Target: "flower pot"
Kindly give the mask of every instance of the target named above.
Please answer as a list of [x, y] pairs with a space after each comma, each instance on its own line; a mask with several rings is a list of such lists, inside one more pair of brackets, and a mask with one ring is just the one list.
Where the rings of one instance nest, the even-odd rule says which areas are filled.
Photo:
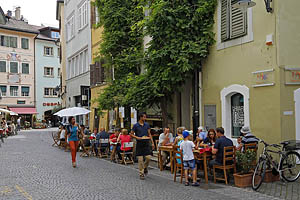
[[272, 170], [266, 170], [264, 180], [264, 182], [268, 182], [266, 183], [271, 182], [279, 181], [280, 180], [280, 176], [278, 175], [273, 175]]
[[245, 174], [241, 174], [235, 173], [234, 175], [233, 173], [235, 184], [235, 186], [240, 187], [242, 188], [251, 186], [252, 184], [252, 179], [253, 173]]

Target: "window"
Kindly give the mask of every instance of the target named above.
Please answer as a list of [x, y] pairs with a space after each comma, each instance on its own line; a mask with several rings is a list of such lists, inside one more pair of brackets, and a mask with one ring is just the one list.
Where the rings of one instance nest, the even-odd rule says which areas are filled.
[[58, 77], [61, 77], [61, 70], [62, 69], [58, 68]]
[[6, 72], [6, 61], [0, 61], [0, 72]]
[[17, 100], [17, 104], [25, 104], [25, 100]]
[[237, 0], [221, 0], [221, 41], [223, 42], [240, 37], [247, 35], [247, 12], [243, 13], [240, 9], [236, 8], [233, 8], [232, 5], [239, 1]]
[[57, 97], [58, 96], [56, 91], [55, 88], [44, 88], [44, 96], [49, 97]]
[[29, 64], [27, 63], [22, 63], [22, 74], [29, 74]]
[[24, 49], [29, 49], [29, 39], [25, 38], [21, 38], [21, 48]]
[[80, 30], [86, 26], [87, 24], [87, 20], [88, 16], [87, 15], [87, 2], [85, 1], [78, 9], [78, 29]]
[[53, 47], [46, 47], [45, 45], [44, 50], [44, 55], [49, 56], [53, 56]]
[[57, 57], [60, 58], [60, 48], [57, 48]]
[[53, 77], [53, 68], [51, 67], [44, 67], [44, 76], [49, 76]]
[[51, 38], [55, 38], [56, 39], [60, 38], [59, 32], [52, 31], [51, 34]]
[[100, 18], [98, 9], [95, 5], [94, 9], [95, 7], [95, 21], [97, 25], [100, 21]]
[[67, 23], [66, 31], [67, 33], [67, 41], [71, 40], [74, 36], [75, 34], [75, 23], [74, 25], [75, 20], [74, 16], [75, 15], [71, 16]]
[[3, 85], [1, 85], [0, 88], [1, 96], [6, 96], [7, 88], [7, 86]]
[[240, 135], [240, 130], [244, 125], [244, 99], [242, 94], [237, 93], [237, 94], [232, 95], [231, 100], [231, 106], [232, 126], [231, 131], [232, 129], [232, 137], [239, 137]]
[[10, 96], [18, 96], [18, 86], [10, 86]]
[[10, 73], [18, 73], [18, 62], [10, 62]]
[[29, 96], [29, 92], [30, 88], [28, 87], [22, 86], [21, 89], [21, 96]]
[[17, 48], [17, 37], [14, 37], [1, 35], [0, 38], [0, 45], [3, 46], [8, 47]]

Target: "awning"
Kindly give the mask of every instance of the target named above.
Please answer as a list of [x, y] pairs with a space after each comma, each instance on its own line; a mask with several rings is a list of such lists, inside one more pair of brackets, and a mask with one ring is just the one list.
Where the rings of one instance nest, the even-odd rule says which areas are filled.
[[10, 108], [8, 109], [18, 114], [37, 114], [36, 108], [21, 107], [19, 108]]

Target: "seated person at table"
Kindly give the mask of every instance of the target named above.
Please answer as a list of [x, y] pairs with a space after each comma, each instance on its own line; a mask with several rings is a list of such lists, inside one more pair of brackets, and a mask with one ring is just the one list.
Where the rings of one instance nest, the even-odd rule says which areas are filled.
[[199, 146], [203, 147], [207, 147], [212, 146], [215, 144], [216, 140], [216, 134], [214, 129], [210, 129], [208, 132], [208, 137], [201, 142]]
[[[167, 128], [164, 128], [164, 132], [160, 134], [159, 138], [159, 142], [158, 146], [160, 147], [161, 146], [172, 146], [173, 144], [173, 136], [171, 132], [170, 134], [170, 130], [169, 127], [165, 127]], [[166, 166], [168, 162], [169, 152], [163, 151], [161, 151], [162, 157], [163, 166]]]
[[[105, 130], [104, 128], [101, 128], [100, 131], [101, 132], [96, 135], [97, 145], [98, 143], [97, 147], [98, 146], [100, 145], [100, 139], [109, 139], [109, 135]], [[109, 144], [110, 143], [101, 143], [101, 149], [99, 150], [103, 153], [104, 153]]]
[[187, 186], [189, 185], [188, 178], [188, 171], [189, 169], [193, 171], [193, 182], [192, 186], [199, 186], [199, 184], [197, 181], [197, 169], [194, 157], [193, 149], [196, 148], [197, 150], [197, 148], [193, 142], [189, 140], [190, 136], [190, 134], [188, 131], [184, 131], [183, 134], [184, 140], [180, 145], [180, 150], [184, 151], [183, 152], [183, 161], [185, 177], [185, 186]]
[[177, 130], [177, 135], [175, 139], [174, 144], [175, 145], [179, 146], [180, 145], [179, 142], [181, 143], [182, 140], [183, 142], [183, 138], [184, 139], [182, 134], [183, 132], [186, 128], [184, 127], [178, 127]]
[[121, 156], [121, 151], [123, 152], [125, 149], [125, 153], [127, 151], [132, 151], [132, 149], [133, 148], [129, 147], [124, 148], [124, 143], [131, 142], [131, 137], [132, 136], [128, 135], [128, 130], [126, 129], [122, 129], [122, 134], [120, 134], [117, 141], [121, 143], [121, 147], [119, 148], [117, 148], [117, 153], [120, 160]]
[[202, 126], [198, 127], [198, 128], [196, 136], [196, 140], [195, 143], [198, 144], [199, 144], [207, 138], [207, 134]]
[[242, 141], [242, 137], [240, 137], [237, 139], [237, 143], [238, 143], [236, 147], [237, 152], [238, 151], [242, 151], [243, 146]]
[[218, 138], [215, 143], [213, 147], [212, 148], [212, 153], [217, 155], [215, 159], [210, 161], [209, 163], [209, 167], [212, 168], [214, 164], [215, 165], [223, 165], [223, 159], [224, 151], [224, 147], [233, 146], [233, 142], [224, 135], [224, 130], [222, 127], [218, 127], [216, 130], [216, 133]]
[[89, 138], [91, 140], [91, 144], [93, 148], [93, 150], [96, 156], [98, 156], [97, 141], [95, 141], [98, 130], [99, 129], [95, 128], [94, 131]]
[[[118, 138], [120, 134], [120, 129], [116, 128], [113, 134], [112, 133], [109, 139], [110, 145], [110, 149], [112, 153], [111, 154], [111, 161], [115, 162], [115, 155], [118, 148], [120, 150], [121, 145], [119, 144], [121, 143], [117, 143]], [[121, 161], [121, 156], [118, 155], [118, 157]]]
[[252, 134], [250, 128], [247, 126], [245, 126], [240, 130], [242, 137], [243, 135], [241, 143], [244, 144], [256, 143], [257, 144], [259, 140]]
[[60, 135], [60, 143], [65, 142], [65, 138], [66, 134], [65, 126], [61, 126]]

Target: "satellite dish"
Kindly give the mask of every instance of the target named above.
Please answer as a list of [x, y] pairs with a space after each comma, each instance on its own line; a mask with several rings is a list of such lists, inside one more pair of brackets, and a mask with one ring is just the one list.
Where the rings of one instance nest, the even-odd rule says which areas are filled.
[[246, 12], [248, 8], [250, 8], [256, 5], [256, 3], [250, 0], [241, 0], [231, 6], [234, 8], [238, 8], [241, 9], [242, 12]]

